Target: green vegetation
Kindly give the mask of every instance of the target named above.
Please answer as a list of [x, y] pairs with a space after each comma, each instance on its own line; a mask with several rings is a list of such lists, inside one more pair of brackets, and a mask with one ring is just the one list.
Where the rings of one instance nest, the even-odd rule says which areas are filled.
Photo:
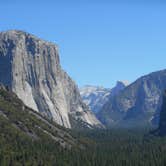
[[[68, 130], [58, 125], [43, 117], [39, 114], [30, 109], [23, 104], [16, 96], [16, 95], [9, 91], [6, 91], [4, 88], [0, 87], [0, 166], [8, 166], [37, 165], [61, 165], [69, 162], [64, 162], [64, 157], [71, 147], [77, 147], [77, 142], [71, 135]], [[65, 155], [61, 159], [61, 153]]]
[[78, 148], [66, 149], [56, 144], [52, 140], [42, 141], [33, 141], [29, 139], [25, 136], [14, 133], [13, 129], [9, 130], [4, 128], [4, 135], [0, 137], [0, 165], [4, 166], [9, 165], [32, 165], [36, 166], [41, 165], [50, 166], [54, 165], [59, 166], [119, 166], [162, 166], [166, 165], [166, 139], [164, 138], [150, 137], [144, 136], [144, 132], [139, 130], [135, 131], [130, 131], [124, 130], [89, 132], [84, 132], [84, 134], [77, 133], [73, 134], [85, 145], [83, 149]]
[[[86, 163], [86, 165], [93, 166], [162, 166], [166, 165], [166, 138], [150, 136], [149, 134], [146, 134], [150, 132], [149, 131], [148, 129], [133, 129], [129, 130], [125, 129], [115, 129], [110, 130], [106, 131], [99, 131], [93, 132], [95, 131], [84, 132], [84, 134], [80, 134], [80, 135], [84, 137], [84, 141], [86, 137], [89, 145], [86, 152], [82, 153], [81, 152], [81, 156], [84, 156], [84, 163]], [[88, 139], [95, 141], [93, 142], [89, 143]], [[77, 137], [79, 137], [79, 134], [78, 135]]]
[[149, 129], [118, 129], [87, 131], [89, 130], [77, 131], [69, 131], [44, 118], [30, 109], [24, 106], [22, 102], [12, 93], [1, 88], [0, 89], [0, 166], [162, 166], [166, 165], [166, 138], [162, 137], [157, 137], [149, 135]]

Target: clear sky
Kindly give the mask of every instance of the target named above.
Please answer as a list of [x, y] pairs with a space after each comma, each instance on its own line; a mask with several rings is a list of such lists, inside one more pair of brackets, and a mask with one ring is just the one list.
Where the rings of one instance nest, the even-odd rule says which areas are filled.
[[129, 1], [125, 0], [121, 1], [101, 0], [63, 0], [59, 1], [53, 0], [32, 0], [27, 1], [23, 0], [0, 0], [0, 31], [15, 29], [24, 30], [49, 41], [55, 42], [59, 46], [61, 63], [63, 67], [77, 83], [80, 86], [87, 85], [98, 85], [106, 87], [112, 87], [117, 80], [128, 80], [131, 82], [141, 76], [157, 70], [164, 69], [166, 68], [166, 5], [164, 1], [156, 0], [135, 0]]

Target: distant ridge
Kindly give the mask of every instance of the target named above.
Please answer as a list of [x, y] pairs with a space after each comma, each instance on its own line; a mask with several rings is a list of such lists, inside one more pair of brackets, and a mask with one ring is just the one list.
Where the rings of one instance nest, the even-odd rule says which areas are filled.
[[117, 81], [117, 83], [115, 87], [111, 89], [112, 88], [105, 88], [101, 86], [97, 86], [87, 85], [81, 88], [80, 89], [80, 93], [84, 102], [87, 104], [94, 113], [98, 113], [106, 102], [108, 101], [111, 96], [115, 96], [116, 95], [128, 85], [128, 82], [126, 81]]
[[128, 86], [117, 95], [114, 97], [109, 99], [109, 100], [103, 107], [98, 117], [103, 123], [109, 127], [115, 126], [124, 127], [132, 127], [158, 125], [160, 110], [161, 110], [162, 96], [163, 91], [166, 89], [166, 70], [162, 70], [160, 71], [154, 72], [139, 78], [134, 82]]

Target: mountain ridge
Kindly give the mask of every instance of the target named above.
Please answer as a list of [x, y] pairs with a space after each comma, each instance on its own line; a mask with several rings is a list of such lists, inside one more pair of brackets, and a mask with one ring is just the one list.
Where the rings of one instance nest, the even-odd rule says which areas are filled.
[[[98, 115], [98, 117], [103, 123], [108, 125], [109, 126], [120, 124], [118, 125], [122, 126], [126, 126], [124, 124], [129, 127], [137, 125], [157, 125], [159, 120], [155, 119], [158, 117], [162, 101], [162, 92], [166, 87], [166, 70], [164, 69], [165, 70], [160, 70], [146, 75], [139, 78], [120, 92], [120, 94], [111, 99], [104, 105], [100, 115]], [[140, 123], [142, 120], [142, 124]]]

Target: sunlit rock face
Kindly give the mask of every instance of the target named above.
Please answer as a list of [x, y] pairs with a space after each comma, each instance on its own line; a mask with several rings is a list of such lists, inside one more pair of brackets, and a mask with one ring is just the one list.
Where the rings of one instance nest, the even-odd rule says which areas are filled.
[[58, 48], [55, 44], [39, 39], [34, 36], [27, 33], [20, 31], [9, 31], [0, 33], [0, 82], [5, 85], [12, 89], [23, 102], [29, 107], [36, 111], [37, 111], [53, 120], [59, 124], [68, 128], [72, 128], [69, 116], [77, 120], [81, 120], [89, 125], [94, 126], [102, 126], [100, 122], [96, 118], [93, 113], [89, 111], [88, 107], [83, 103], [79, 93], [79, 91], [73, 80], [61, 69], [60, 62], [58, 52]]

